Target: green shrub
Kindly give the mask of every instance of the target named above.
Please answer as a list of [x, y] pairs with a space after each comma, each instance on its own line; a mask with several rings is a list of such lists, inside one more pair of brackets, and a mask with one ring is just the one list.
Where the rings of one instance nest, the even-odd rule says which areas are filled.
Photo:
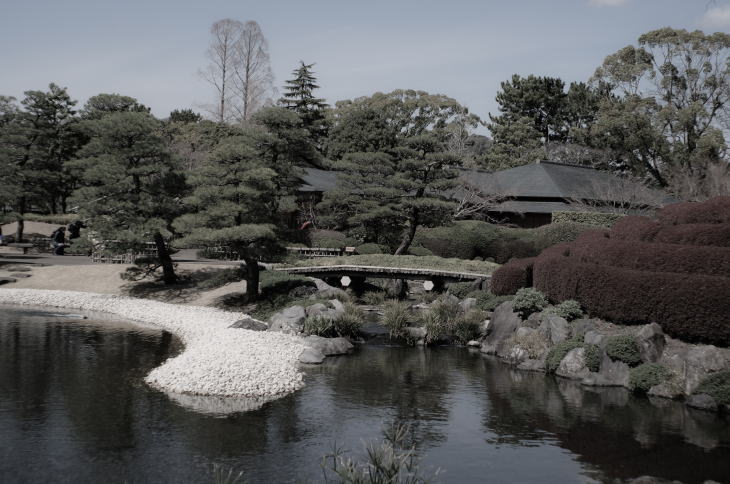
[[372, 254], [385, 254], [389, 253], [389, 247], [379, 244], [371, 243], [368, 243], [357, 246], [356, 249], [357, 254], [365, 255]]
[[664, 382], [671, 377], [671, 371], [657, 363], [644, 363], [630, 370], [629, 386], [632, 391], [639, 392], [648, 392], [649, 389], [654, 386]]
[[574, 300], [567, 300], [555, 306], [551, 306], [546, 309], [545, 312], [559, 316], [570, 322], [583, 316], [584, 314], [579, 303]]
[[593, 344], [584, 345], [584, 358], [586, 366], [589, 370], [593, 372], [597, 372], [600, 370], [602, 358], [602, 352], [601, 348], [597, 345]]
[[714, 373], [704, 378], [696, 389], [694, 393], [704, 393], [712, 396], [718, 404], [730, 405], [730, 371], [723, 371]]
[[429, 344], [446, 339], [448, 336], [449, 332], [443, 321], [432, 311], [424, 311], [419, 317], [419, 321], [426, 331], [425, 343]]
[[553, 222], [553, 223], [539, 227], [535, 229], [536, 244], [539, 249], [544, 249], [560, 243], [574, 241], [579, 235], [587, 230], [595, 229], [595, 226], [582, 223], [570, 222]]
[[260, 272], [260, 292], [266, 297], [270, 297], [275, 294], [286, 294], [296, 287], [305, 286], [316, 288], [316, 284], [311, 280], [303, 276], [279, 271], [273, 271], [268, 270]]
[[377, 306], [382, 304], [387, 300], [387, 295], [385, 291], [368, 291], [362, 294], [361, 299], [365, 304], [373, 306]]
[[478, 339], [481, 334], [481, 324], [486, 318], [486, 314], [482, 311], [473, 309], [463, 314], [459, 315], [454, 321], [453, 334], [456, 342], [460, 344], [465, 344], [472, 340]]
[[447, 288], [447, 292], [461, 299], [468, 297], [468, 295], [474, 291], [475, 287], [474, 283], [470, 282], [462, 282], [456, 283], [449, 284]]
[[344, 312], [336, 318], [333, 319], [321, 316], [308, 317], [304, 323], [303, 332], [307, 335], [315, 335], [325, 337], [357, 337], [360, 333], [364, 318], [362, 311], [355, 305], [347, 302], [344, 306]]
[[610, 227], [625, 215], [619, 214], [595, 212], [583, 212], [561, 211], [557, 211], [552, 213], [552, 223], [574, 223], [605, 227]]
[[633, 335], [619, 335], [608, 338], [606, 346], [606, 353], [612, 360], [621, 361], [632, 367], [639, 365], [642, 362], [638, 343], [636, 339]]
[[572, 350], [582, 346], [582, 341], [578, 339], [572, 339], [564, 341], [557, 344], [550, 349], [547, 355], [546, 362], [546, 372], [553, 373], [557, 370], [564, 357]]
[[421, 246], [413, 246], [409, 249], [408, 253], [411, 255], [418, 256], [433, 256], [434, 254], [433, 252], [426, 248]]
[[359, 244], [356, 240], [346, 236], [344, 233], [332, 230], [312, 230], [309, 235], [310, 242], [312, 247], [331, 248], [339, 248], [349, 246], [355, 246]]
[[430, 313], [431, 311], [437, 319], [442, 323], [445, 328], [452, 326], [452, 324], [458, 316], [461, 310], [458, 302], [450, 298], [440, 298], [431, 305]]
[[382, 325], [388, 329], [391, 338], [404, 336], [404, 328], [410, 325], [412, 317], [409, 304], [407, 303], [396, 300], [388, 300], [383, 305], [383, 312]]
[[468, 294], [468, 297], [472, 297], [476, 299], [476, 308], [485, 311], [494, 311], [496, 307], [505, 302], [513, 300], [513, 296], [497, 296], [488, 291], [474, 291]]
[[514, 311], [518, 313], [524, 320], [531, 314], [541, 311], [547, 307], [549, 303], [543, 293], [533, 288], [522, 288], [517, 292], [512, 300]]

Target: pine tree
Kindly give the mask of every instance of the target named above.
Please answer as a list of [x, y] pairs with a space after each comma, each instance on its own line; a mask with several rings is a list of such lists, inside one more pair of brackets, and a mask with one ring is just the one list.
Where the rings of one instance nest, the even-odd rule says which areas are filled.
[[304, 126], [309, 132], [315, 144], [319, 149], [321, 141], [327, 136], [327, 127], [325, 115], [325, 111], [328, 106], [324, 99], [315, 97], [314, 92], [319, 86], [312, 70], [313, 64], [306, 64], [300, 60], [300, 66], [292, 72], [294, 79], [286, 81], [284, 96], [279, 101], [280, 105], [297, 112], [301, 118]]
[[84, 157], [73, 162], [74, 167], [79, 171], [83, 185], [74, 194], [74, 201], [79, 204], [82, 217], [89, 220], [89, 227], [100, 240], [114, 240], [121, 249], [132, 249], [141, 247], [152, 238], [157, 249], [157, 260], [153, 261], [153, 267], [161, 266], [163, 270], [163, 279], [166, 284], [174, 283], [177, 279], [172, 261], [164, 241], [164, 235], [172, 233], [172, 222], [181, 212], [180, 198], [184, 192], [184, 180], [162, 139], [156, 134], [160, 128], [160, 122], [146, 112], [113, 112], [98, 119], [84, 122], [90, 142], [79, 153]]

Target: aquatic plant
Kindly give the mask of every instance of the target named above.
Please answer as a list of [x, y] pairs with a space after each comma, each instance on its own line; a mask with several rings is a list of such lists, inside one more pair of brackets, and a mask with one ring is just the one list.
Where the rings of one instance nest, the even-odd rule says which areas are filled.
[[383, 312], [382, 325], [388, 329], [391, 338], [404, 336], [404, 330], [411, 322], [412, 317], [409, 304], [407, 303], [396, 300], [388, 300], [383, 305]]

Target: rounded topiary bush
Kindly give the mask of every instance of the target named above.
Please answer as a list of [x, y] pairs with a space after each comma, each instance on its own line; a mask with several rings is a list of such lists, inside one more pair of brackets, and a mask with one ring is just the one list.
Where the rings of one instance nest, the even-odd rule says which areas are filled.
[[579, 302], [574, 300], [566, 300], [559, 304], [546, 309], [546, 312], [559, 316], [570, 322], [583, 316], [583, 311]]
[[666, 381], [671, 377], [671, 371], [657, 363], [644, 363], [630, 370], [629, 386], [632, 391], [647, 393], [650, 388]]
[[527, 258], [523, 259], [512, 259], [506, 264], [498, 268], [493, 274], [490, 283], [491, 291], [497, 295], [510, 295], [515, 294], [518, 290], [532, 286], [532, 271], [535, 258]]
[[606, 346], [606, 353], [613, 361], [621, 361], [632, 367], [638, 365], [642, 362], [639, 345], [637, 339], [632, 335], [619, 335], [608, 338]]
[[433, 252], [426, 248], [421, 246], [414, 246], [410, 248], [409, 248], [408, 252], [410, 255], [419, 256], [433, 256], [434, 254]]
[[715, 224], [730, 223], [730, 196], [718, 196], [704, 202], [690, 202], [671, 204], [666, 206], [657, 212], [657, 219], [666, 225], [717, 223]]
[[533, 288], [525, 288], [518, 290], [512, 301], [514, 311], [520, 315], [524, 320], [531, 314], [541, 311], [547, 307], [549, 303], [547, 299], [543, 293]]

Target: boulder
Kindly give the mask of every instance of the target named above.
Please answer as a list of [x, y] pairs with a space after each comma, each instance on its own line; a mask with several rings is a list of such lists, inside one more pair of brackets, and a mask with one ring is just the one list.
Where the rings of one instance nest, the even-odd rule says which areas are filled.
[[299, 357], [300, 363], [311, 364], [319, 364], [323, 362], [326, 356], [316, 349], [311, 347], [306, 347], [302, 352]]
[[476, 306], [476, 298], [474, 298], [468, 297], [470, 298], [466, 298], [459, 303], [459, 306], [463, 312], [467, 312], [475, 308]]
[[547, 339], [554, 345], [560, 342], [567, 340], [570, 336], [571, 331], [569, 323], [563, 318], [559, 316], [548, 314], [543, 314], [541, 318], [539, 329], [541, 333]]
[[460, 302], [459, 298], [455, 296], [452, 294], [448, 294], [443, 297], [443, 301], [446, 303], [452, 304], [457, 306]]
[[481, 342], [477, 340], [471, 340], [467, 342], [467, 346], [469, 347], [473, 347], [477, 348], [481, 347]]
[[233, 328], [250, 330], [255, 331], [265, 331], [268, 329], [268, 325], [261, 321], [256, 320], [252, 318], [242, 319], [235, 322], [230, 325], [229, 328]]
[[305, 311], [307, 317], [314, 317], [319, 315], [323, 312], [329, 309], [325, 304], [321, 303], [317, 303], [306, 307]]
[[498, 354], [506, 344], [506, 340], [512, 337], [517, 329], [521, 325], [522, 321], [518, 314], [513, 311], [513, 307], [511, 302], [504, 302], [495, 309], [489, 324], [489, 331], [482, 345], [481, 352], [489, 354]]
[[304, 322], [306, 318], [306, 312], [304, 307], [300, 306], [291, 306], [273, 315], [270, 319], [269, 331], [277, 331], [289, 334], [297, 334], [301, 333]]
[[560, 363], [556, 373], [559, 376], [572, 379], [582, 379], [588, 376], [591, 372], [586, 366], [584, 351], [584, 348], [580, 347], [570, 350]]
[[694, 394], [689, 396], [686, 401], [687, 406], [698, 409], [702, 410], [713, 411], [717, 411], [718, 407], [717, 403], [714, 398], [707, 394], [702, 393], [700, 394]]
[[571, 328], [571, 338], [583, 338], [588, 332], [596, 329], [596, 320], [592, 319], [582, 318], [573, 321], [570, 326]]
[[583, 340], [585, 344], [591, 344], [596, 345], [602, 347], [606, 344], [607, 336], [595, 330], [590, 330], [585, 333]]
[[306, 345], [317, 350], [326, 356], [347, 354], [353, 347], [352, 343], [344, 337], [326, 338], [314, 335], [304, 337], [305, 346]]
[[334, 317], [337, 317], [343, 314], [344, 314], [345, 310], [344, 305], [340, 300], [336, 299], [332, 299], [328, 301], [334, 311]]
[[598, 373], [591, 373], [583, 379], [583, 384], [598, 386], [622, 386], [628, 388], [629, 384], [629, 367], [626, 363], [619, 361], [614, 361], [604, 353], [600, 369]]
[[542, 320], [543, 314], [544, 313], [538, 312], [537, 313], [533, 313], [530, 315], [528, 317], [523, 323], [523, 325], [529, 327], [534, 328], [538, 328], [540, 325]]
[[649, 396], [665, 398], [666, 399], [675, 399], [679, 398], [684, 395], [683, 389], [681, 384], [673, 380], [669, 380], [671, 381], [661, 383], [650, 388], [647, 393]]
[[642, 326], [636, 334], [639, 345], [642, 360], [646, 362], [656, 362], [660, 359], [665, 347], [666, 341], [664, 334], [660, 326], [655, 323]]
[[426, 328], [422, 327], [404, 327], [404, 331], [408, 337], [414, 340], [421, 340], [425, 338], [427, 334]]
[[518, 364], [517, 368], [522, 370], [533, 371], [545, 371], [545, 358], [537, 359], [532, 359], [528, 358]]

